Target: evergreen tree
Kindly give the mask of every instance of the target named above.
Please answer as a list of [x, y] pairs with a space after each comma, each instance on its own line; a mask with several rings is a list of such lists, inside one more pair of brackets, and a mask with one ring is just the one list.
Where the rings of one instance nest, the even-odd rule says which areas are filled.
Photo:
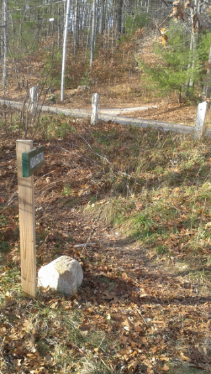
[[[146, 73], [147, 79], [147, 84], [151, 84], [154, 88], [158, 89], [158, 93], [162, 95], [167, 94], [173, 91], [178, 93], [178, 100], [181, 100], [182, 93], [185, 94], [186, 84], [190, 79], [194, 82], [190, 92], [193, 93], [194, 87], [201, 85], [204, 73], [205, 63], [207, 61], [209, 53], [209, 47], [211, 40], [211, 33], [208, 32], [200, 36], [200, 41], [194, 51], [189, 49], [190, 43], [190, 34], [182, 21], [175, 22], [171, 20], [168, 30], [165, 35], [167, 42], [165, 47], [160, 43], [156, 43], [154, 51], [157, 56], [157, 65], [142, 61], [138, 61], [140, 68]], [[189, 64], [194, 58], [194, 65], [190, 68]]]

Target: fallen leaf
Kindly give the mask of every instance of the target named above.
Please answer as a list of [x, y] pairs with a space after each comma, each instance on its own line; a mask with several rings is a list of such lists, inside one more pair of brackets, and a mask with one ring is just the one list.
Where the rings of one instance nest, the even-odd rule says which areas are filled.
[[162, 369], [162, 370], [166, 372], [169, 371], [169, 366], [165, 364]]
[[121, 336], [121, 343], [125, 345], [126, 345], [127, 341], [128, 341], [128, 337], [124, 336]]
[[181, 352], [180, 355], [183, 360], [190, 362], [192, 360], [190, 358], [186, 356]]
[[138, 365], [138, 361], [134, 361], [128, 365], [128, 374], [133, 374], [135, 371]]

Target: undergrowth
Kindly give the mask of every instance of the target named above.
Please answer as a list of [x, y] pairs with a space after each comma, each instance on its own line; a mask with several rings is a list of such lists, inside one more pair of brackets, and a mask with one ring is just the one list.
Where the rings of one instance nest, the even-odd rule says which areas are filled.
[[173, 132], [166, 133], [149, 128], [145, 130], [133, 127], [127, 128], [122, 127], [118, 129], [100, 129], [90, 133], [88, 138], [92, 148], [91, 155], [99, 162], [103, 162], [103, 168], [108, 170], [103, 174], [104, 188], [107, 192], [105, 201], [99, 200], [94, 203], [90, 202], [84, 210], [96, 215], [99, 210], [103, 210], [101, 216], [107, 224], [119, 226], [124, 234], [139, 241], [143, 245], [159, 255], [173, 256], [190, 261], [190, 265], [206, 264], [210, 257], [211, 243], [210, 221], [211, 213], [211, 174], [210, 170], [211, 162], [210, 139], [206, 138], [203, 142], [194, 141], [191, 135], [183, 135]]

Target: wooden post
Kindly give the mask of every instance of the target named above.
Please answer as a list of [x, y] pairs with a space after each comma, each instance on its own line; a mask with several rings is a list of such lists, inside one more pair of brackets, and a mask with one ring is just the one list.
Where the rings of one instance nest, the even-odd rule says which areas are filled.
[[207, 108], [207, 102], [205, 101], [203, 102], [198, 104], [196, 119], [195, 124], [195, 139], [199, 139], [199, 140], [203, 137], [205, 130], [205, 120]]
[[34, 115], [37, 107], [38, 101], [38, 86], [30, 88], [30, 108], [33, 115]]
[[33, 147], [33, 140], [17, 140], [16, 144], [17, 164], [18, 180], [19, 210], [20, 243], [21, 257], [21, 276], [22, 288], [23, 292], [24, 292], [32, 297], [36, 298], [36, 253], [35, 220], [34, 197], [34, 175], [27, 178], [23, 177], [22, 166], [22, 153], [30, 151]]
[[98, 107], [99, 95], [98, 93], [94, 93], [92, 96], [92, 108], [91, 123], [92, 125], [96, 125], [98, 121]]

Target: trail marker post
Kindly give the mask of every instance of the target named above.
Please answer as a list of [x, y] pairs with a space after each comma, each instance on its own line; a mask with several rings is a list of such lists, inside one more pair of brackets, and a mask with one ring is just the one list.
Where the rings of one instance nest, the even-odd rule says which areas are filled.
[[18, 184], [19, 208], [20, 245], [21, 257], [21, 280], [23, 292], [34, 298], [36, 297], [36, 247], [35, 224], [34, 192], [34, 172], [40, 168], [44, 163], [44, 147], [40, 146], [33, 149], [33, 140], [16, 140], [16, 147], [17, 162]]

